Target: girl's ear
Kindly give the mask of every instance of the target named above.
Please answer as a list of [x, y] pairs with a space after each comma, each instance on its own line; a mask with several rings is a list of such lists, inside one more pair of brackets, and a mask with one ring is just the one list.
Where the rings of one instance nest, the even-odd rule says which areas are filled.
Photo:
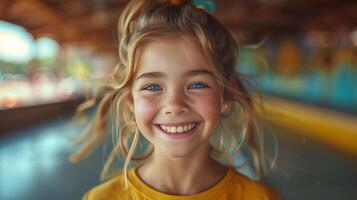
[[230, 108], [231, 108], [231, 107], [233, 103], [232, 101], [224, 101], [222, 104], [221, 111], [222, 113], [225, 112]]
[[132, 94], [130, 94], [126, 97], [126, 101], [128, 106], [133, 113], [134, 110], [134, 104]]
[[134, 106], [132, 101], [129, 101], [128, 104], [129, 107], [132, 112], [134, 112]]

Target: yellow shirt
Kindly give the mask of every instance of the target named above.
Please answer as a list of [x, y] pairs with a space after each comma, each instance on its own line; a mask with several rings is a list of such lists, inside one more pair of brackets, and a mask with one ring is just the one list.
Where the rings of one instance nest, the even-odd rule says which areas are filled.
[[214, 186], [206, 191], [194, 195], [184, 196], [169, 195], [158, 191], [145, 184], [136, 174], [136, 170], [132, 169], [129, 172], [129, 189], [127, 190], [122, 189], [123, 176], [119, 175], [106, 182], [99, 185], [87, 192], [83, 198], [83, 200], [181, 200], [185, 199], [196, 200], [269, 200], [277, 200], [281, 198], [275, 193], [261, 183], [254, 181], [243, 175], [237, 172], [233, 168], [229, 168], [228, 172], [222, 180]]

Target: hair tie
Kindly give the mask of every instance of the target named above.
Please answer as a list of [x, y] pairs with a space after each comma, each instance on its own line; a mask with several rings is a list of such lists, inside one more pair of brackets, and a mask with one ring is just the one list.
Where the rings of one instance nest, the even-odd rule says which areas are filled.
[[214, 0], [194, 0], [193, 3], [194, 6], [200, 9], [202, 9], [206, 11], [211, 14], [213, 14], [216, 8], [216, 5]]
[[216, 4], [214, 0], [192, 0], [194, 1], [188, 0], [170, 0], [170, 3], [174, 5], [181, 5], [187, 3], [192, 3], [192, 5], [199, 9], [202, 9], [208, 12], [209, 13], [213, 14], [216, 8]]

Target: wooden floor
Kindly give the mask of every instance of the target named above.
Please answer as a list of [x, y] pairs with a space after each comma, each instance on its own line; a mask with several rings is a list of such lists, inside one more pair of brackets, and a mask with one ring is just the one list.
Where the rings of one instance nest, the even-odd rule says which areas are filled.
[[[19, 131], [10, 135], [0, 138], [0, 200], [30, 200], [47, 199], [51, 200], [62, 199], [70, 200], [80, 199], [85, 191], [99, 183], [99, 176], [103, 162], [103, 148], [98, 148], [87, 160], [75, 165], [68, 162], [68, 155], [75, 150], [69, 144], [70, 139], [77, 135], [82, 128], [66, 124], [69, 116], [24, 130]], [[313, 200], [317, 199], [332, 200], [337, 200], [357, 199], [357, 158], [339, 152], [310, 139], [306, 135], [279, 128], [275, 129], [279, 146], [279, 156], [276, 166], [276, 171], [271, 172], [264, 180], [272, 187], [281, 194], [284, 199], [293, 200]], [[241, 171], [254, 178], [254, 173], [247, 167]], [[240, 155], [239, 160], [245, 159]], [[272, 150], [272, 145], [267, 147]]]

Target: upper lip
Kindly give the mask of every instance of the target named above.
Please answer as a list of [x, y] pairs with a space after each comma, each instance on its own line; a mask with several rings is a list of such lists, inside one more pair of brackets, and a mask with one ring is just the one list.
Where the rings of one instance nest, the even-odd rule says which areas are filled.
[[180, 126], [189, 124], [194, 123], [199, 123], [199, 121], [187, 121], [185, 122], [176, 122], [162, 123], [156, 123], [156, 125], [173, 126]]

